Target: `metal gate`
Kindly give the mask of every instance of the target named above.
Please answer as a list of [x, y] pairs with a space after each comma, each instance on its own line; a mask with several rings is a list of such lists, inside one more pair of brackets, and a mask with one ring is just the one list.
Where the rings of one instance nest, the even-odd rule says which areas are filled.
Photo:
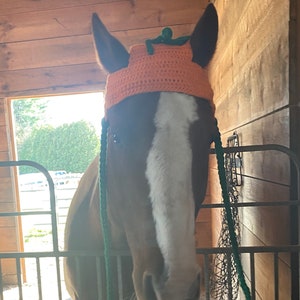
[[[51, 237], [52, 241], [50, 250], [42, 251], [12, 252], [0, 253], [0, 300], [12, 300], [16, 299], [23, 300], [41, 300], [54, 299], [65, 300], [70, 299], [64, 288], [63, 269], [63, 258], [67, 256], [81, 257], [82, 256], [94, 256], [96, 260], [98, 283], [98, 289], [102, 290], [101, 267], [103, 257], [102, 253], [93, 253], [67, 252], [63, 251], [59, 244], [59, 240], [55, 194], [55, 188], [54, 183], [49, 173], [45, 168], [38, 164], [30, 161], [8, 161], [4, 162], [0, 162], [0, 167], [5, 167], [30, 166], [43, 173], [48, 183], [50, 208], [37, 211], [30, 211], [0, 212], [0, 217], [10, 217], [17, 218], [25, 216], [32, 217], [37, 215], [50, 217], [52, 230]], [[280, 282], [279, 269], [279, 257], [281, 253], [289, 253], [291, 258], [291, 270], [290, 274], [291, 290], [291, 296], [293, 300], [299, 299], [300, 288], [299, 285], [299, 259], [300, 247], [299, 243], [300, 228], [299, 224], [300, 184], [300, 162], [297, 156], [286, 147], [278, 145], [262, 145], [258, 146], [229, 147], [224, 149], [224, 153], [275, 151], [286, 154], [295, 170], [296, 176], [296, 196], [290, 201], [273, 202], [269, 201], [256, 203], [250, 202], [246, 202], [235, 204], [237, 208], [248, 207], [266, 207], [270, 206], [287, 207], [292, 208], [293, 213], [291, 217], [292, 232], [290, 245], [278, 246], [246, 247], [240, 247], [239, 250], [244, 261], [247, 260], [250, 267], [248, 280], [250, 284], [252, 299], [256, 299], [255, 293], [256, 287], [255, 264], [256, 254], [263, 253], [270, 253], [273, 257], [274, 278], [269, 278], [273, 285], [275, 300], [280, 299], [279, 294], [279, 286]], [[211, 299], [211, 282], [210, 278], [211, 274], [211, 257], [222, 252], [229, 257], [232, 253], [230, 248], [206, 248], [204, 249], [197, 249], [197, 254], [203, 257], [204, 265], [204, 284], [205, 290], [203, 299]], [[5, 275], [1, 267], [5, 261], [10, 261], [11, 264], [15, 266], [17, 284], [14, 290], [14, 294], [11, 295], [4, 285], [3, 279]], [[23, 283], [22, 272], [22, 264], [24, 260], [30, 260], [34, 266], [35, 285], [29, 287]], [[118, 292], [119, 299], [123, 299], [122, 276], [122, 257], [128, 256], [128, 253], [112, 253], [112, 256], [116, 257], [116, 267], [118, 271]], [[43, 270], [43, 264], [46, 259], [51, 260], [52, 273]], [[209, 204], [203, 205], [202, 209], [209, 209], [222, 208], [224, 204]], [[51, 280], [53, 284], [48, 290], [43, 288]], [[214, 154], [214, 149], [212, 149], [210, 154]], [[227, 276], [230, 276], [230, 267]], [[229, 293], [232, 288], [228, 287]]]

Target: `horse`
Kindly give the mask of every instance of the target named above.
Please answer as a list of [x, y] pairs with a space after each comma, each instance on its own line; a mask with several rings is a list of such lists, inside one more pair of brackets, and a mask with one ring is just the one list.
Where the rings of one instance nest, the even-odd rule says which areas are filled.
[[[196, 260], [194, 233], [195, 229], [195, 219], [204, 199], [207, 185], [209, 149], [217, 130], [214, 114], [213, 93], [208, 81], [207, 67], [215, 52], [218, 33], [218, 16], [213, 4], [209, 4], [197, 23], [191, 35], [180, 44], [167, 43], [168, 38], [161, 38], [162, 43], [152, 43], [152, 54], [145, 45], [134, 46], [129, 53], [119, 40], [113, 37], [95, 13], [92, 18], [92, 28], [95, 48], [100, 64], [108, 73], [105, 106], [105, 117], [109, 125], [107, 133], [106, 179], [107, 185], [107, 212], [111, 241], [111, 249], [118, 251], [128, 250], [130, 255], [122, 264], [124, 298], [129, 299], [133, 292], [137, 300], [192, 300], [199, 299], [200, 280], [200, 269]], [[65, 251], [83, 251], [99, 253], [103, 250], [103, 237], [99, 213], [99, 157], [96, 157], [84, 174], [70, 205], [65, 230]], [[77, 260], [73, 257], [66, 257], [64, 266], [66, 286], [73, 300], [85, 300], [106, 299], [105, 289], [99, 292], [95, 258], [86, 256]], [[119, 299], [115, 292], [114, 299]]]

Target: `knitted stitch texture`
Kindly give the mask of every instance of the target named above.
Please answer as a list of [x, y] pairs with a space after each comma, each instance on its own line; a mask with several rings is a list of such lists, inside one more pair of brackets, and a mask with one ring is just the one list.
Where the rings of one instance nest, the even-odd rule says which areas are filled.
[[131, 48], [128, 67], [119, 70], [109, 75], [107, 81], [106, 87], [105, 108], [106, 111], [114, 105], [118, 103], [127, 97], [143, 93], [152, 92], [178, 92], [207, 99], [210, 103], [214, 111], [215, 109], [213, 102], [213, 93], [208, 79], [207, 70], [202, 68], [197, 64], [192, 61], [192, 51], [189, 41], [181, 46], [171, 46], [162, 44], [154, 45], [154, 55], [148, 55], [145, 45], [136, 45]]

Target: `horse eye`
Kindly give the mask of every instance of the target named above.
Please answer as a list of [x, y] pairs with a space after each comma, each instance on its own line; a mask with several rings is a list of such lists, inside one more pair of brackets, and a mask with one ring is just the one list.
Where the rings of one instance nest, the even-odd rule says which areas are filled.
[[120, 140], [117, 134], [115, 132], [112, 136], [114, 144], [115, 143], [116, 144], [120, 143]]

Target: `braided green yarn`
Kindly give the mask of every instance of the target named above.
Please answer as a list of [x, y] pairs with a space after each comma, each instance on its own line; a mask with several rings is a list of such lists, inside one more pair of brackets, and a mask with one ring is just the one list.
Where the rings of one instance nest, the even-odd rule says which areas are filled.
[[228, 229], [232, 246], [232, 249], [237, 271], [240, 284], [241, 287], [247, 300], [251, 300], [251, 295], [250, 290], [246, 283], [241, 262], [240, 257], [238, 250], [238, 245], [236, 236], [234, 228], [234, 224], [231, 212], [229, 194], [228, 195], [226, 175], [224, 165], [224, 153], [222, 145], [221, 137], [219, 129], [217, 135], [214, 141], [215, 143], [216, 153], [218, 165], [219, 178], [222, 191], [222, 195], [224, 202], [227, 219], [228, 225]]
[[103, 117], [102, 121], [101, 142], [99, 168], [99, 172], [100, 176], [99, 180], [100, 198], [100, 219], [103, 237], [104, 251], [105, 266], [106, 278], [106, 300], [113, 300], [113, 292], [111, 270], [111, 261], [110, 254], [111, 242], [109, 225], [108, 218], [107, 206], [106, 195], [107, 191], [106, 170], [107, 143], [107, 135], [108, 123]]

